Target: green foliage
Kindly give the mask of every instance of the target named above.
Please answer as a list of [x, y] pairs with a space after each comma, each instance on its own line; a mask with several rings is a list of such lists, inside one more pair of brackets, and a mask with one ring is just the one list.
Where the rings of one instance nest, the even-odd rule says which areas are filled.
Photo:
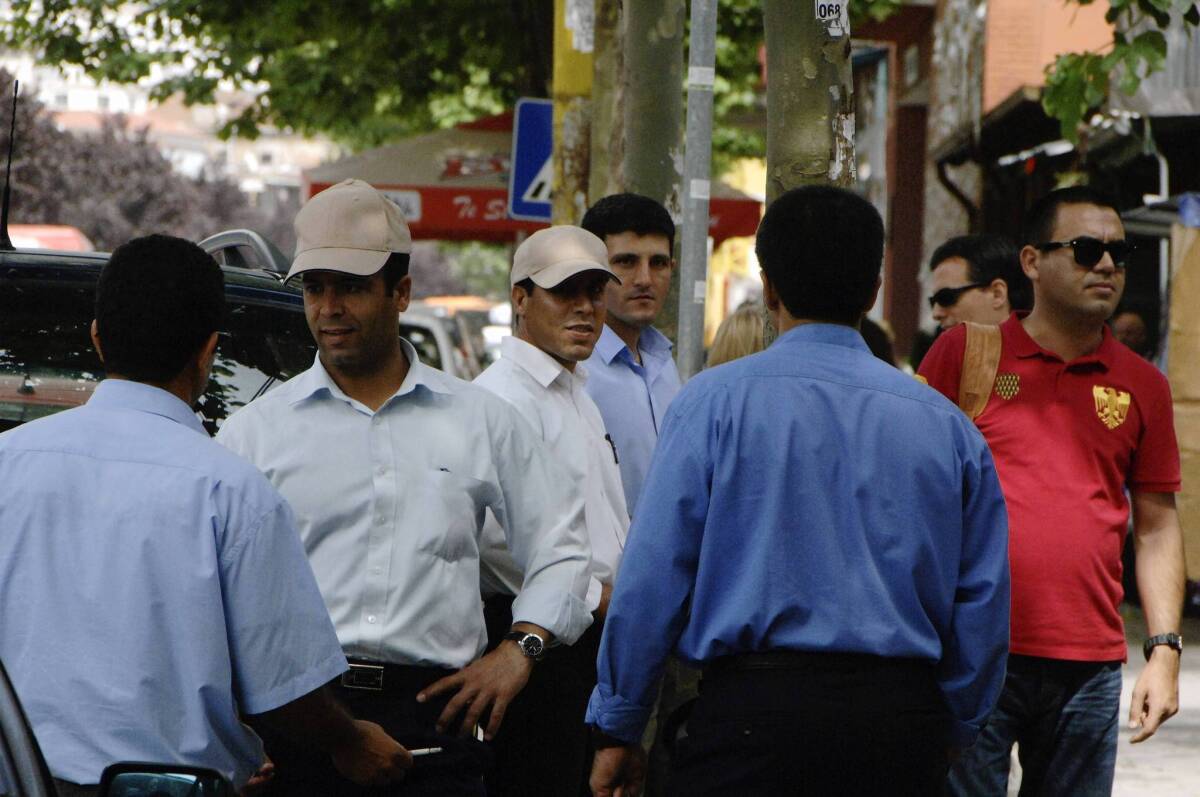
[[518, 96], [546, 96], [551, 58], [552, 3], [529, 0], [480, 4], [459, 0], [277, 0], [232, 3], [225, 0], [161, 0], [146, 4], [109, 0], [12, 0], [0, 18], [0, 44], [35, 52], [44, 63], [81, 66], [96, 79], [129, 82], [165, 74], [153, 84], [156, 98], [179, 93], [190, 103], [209, 102], [222, 84], [259, 91], [254, 100], [222, 132], [250, 137], [265, 123], [309, 133], [325, 133], [353, 146], [363, 146], [508, 108]]
[[[1059, 120], [1064, 138], [1077, 143], [1080, 127], [1090, 112], [1101, 104], [1108, 95], [1112, 76], [1118, 77], [1117, 87], [1125, 94], [1135, 94], [1143, 79], [1163, 67], [1167, 52], [1167, 42], [1162, 30], [1171, 25], [1173, 13], [1190, 31], [1200, 25], [1200, 6], [1190, 0], [1110, 0], [1105, 19], [1116, 27], [1111, 49], [1106, 53], [1076, 53], [1060, 55], [1046, 71], [1046, 84], [1042, 102], [1047, 114]], [[1082, 5], [1090, 4], [1093, 0], [1075, 0]]]

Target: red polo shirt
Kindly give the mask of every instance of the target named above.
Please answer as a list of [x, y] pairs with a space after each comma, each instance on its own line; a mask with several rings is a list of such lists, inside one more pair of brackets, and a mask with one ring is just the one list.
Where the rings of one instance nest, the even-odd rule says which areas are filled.
[[[976, 422], [991, 447], [1008, 508], [1012, 590], [1011, 653], [1083, 661], [1124, 660], [1127, 648], [1118, 607], [1121, 596], [1121, 554], [1130, 508], [1123, 488], [1144, 492], [1177, 492], [1180, 488], [1180, 468], [1169, 385], [1162, 373], [1113, 338], [1106, 326], [1096, 352], [1067, 362], [1034, 342], [1015, 315], [1001, 325], [1002, 353], [992, 394]], [[940, 336], [921, 364], [918, 374], [954, 402], [957, 398], [965, 344], [965, 326], [959, 325]]]

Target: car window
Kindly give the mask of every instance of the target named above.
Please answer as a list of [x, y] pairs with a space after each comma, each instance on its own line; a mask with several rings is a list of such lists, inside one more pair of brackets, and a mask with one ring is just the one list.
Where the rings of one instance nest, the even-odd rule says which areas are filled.
[[86, 402], [103, 374], [103, 368], [92, 346], [89, 333], [93, 312], [94, 281], [6, 280], [0, 295], [0, 431]]
[[[0, 431], [86, 402], [105, 373], [90, 341], [95, 285], [93, 280], [6, 280], [0, 295]], [[209, 386], [197, 408], [210, 433], [233, 411], [261, 393], [311, 366], [316, 350], [300, 308], [240, 301], [231, 298], [227, 326], [221, 336]]]
[[436, 339], [432, 330], [425, 327], [416, 326], [400, 321], [400, 335], [408, 340], [415, 348], [419, 358], [422, 363], [436, 369], [444, 370], [444, 366]]
[[214, 433], [226, 417], [249, 401], [310, 367], [315, 357], [315, 347], [303, 313], [297, 308], [246, 303], [231, 303], [225, 332], [221, 335], [208, 387], [198, 406], [199, 412], [207, 428]]

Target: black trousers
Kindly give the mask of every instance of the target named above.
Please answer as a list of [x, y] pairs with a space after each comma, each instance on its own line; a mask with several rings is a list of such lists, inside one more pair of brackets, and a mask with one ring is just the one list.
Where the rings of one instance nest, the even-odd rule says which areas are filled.
[[[552, 647], [535, 666], [529, 682], [510, 706], [499, 731], [491, 743], [495, 758], [493, 767], [486, 777], [488, 797], [576, 797], [590, 794], [587, 785], [591, 763], [589, 736], [584, 720], [587, 703], [596, 682], [596, 660], [602, 628], [600, 623], [594, 623], [574, 645]], [[484, 602], [490, 650], [500, 643], [512, 624], [511, 597], [496, 596]]]
[[918, 795], [925, 797], [942, 795], [948, 764], [950, 721], [930, 663], [850, 654], [813, 654], [782, 656], [778, 666], [754, 666], [767, 660], [753, 655], [718, 661], [706, 669], [698, 698], [685, 721], [677, 724], [668, 794], [695, 797], [703, 795], [736, 795], [743, 797], [794, 795]]
[[437, 795], [460, 797], [484, 797], [483, 774], [490, 764], [490, 753], [481, 741], [438, 733], [434, 723], [452, 695], [444, 695], [419, 705], [414, 697], [421, 689], [454, 671], [440, 668], [387, 665], [383, 675], [383, 690], [347, 688], [338, 681], [333, 682], [336, 696], [355, 718], [375, 721], [407, 749], [442, 747], [443, 753], [415, 758], [414, 765], [403, 781], [384, 787], [364, 788], [344, 779], [333, 766], [328, 755], [302, 747], [260, 722], [250, 723], [263, 739], [267, 754], [276, 765], [276, 775], [268, 785], [267, 795], [324, 795], [422, 797]]

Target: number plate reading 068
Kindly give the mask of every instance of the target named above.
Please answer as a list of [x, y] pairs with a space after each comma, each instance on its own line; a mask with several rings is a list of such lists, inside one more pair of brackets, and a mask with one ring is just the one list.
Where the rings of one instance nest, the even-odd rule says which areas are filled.
[[848, 0], [841, 2], [825, 2], [821, 0], [815, 0], [815, 18], [824, 25], [830, 36], [843, 36], [849, 34]]

